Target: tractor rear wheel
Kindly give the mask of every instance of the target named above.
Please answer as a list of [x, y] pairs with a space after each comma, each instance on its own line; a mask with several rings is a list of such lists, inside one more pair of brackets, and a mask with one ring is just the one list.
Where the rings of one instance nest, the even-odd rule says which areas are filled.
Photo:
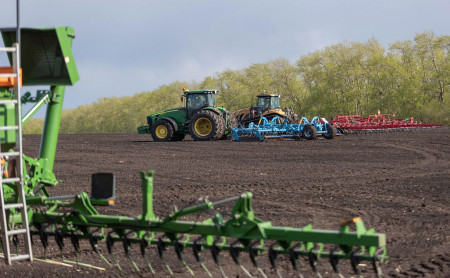
[[193, 115], [190, 120], [189, 131], [192, 138], [197, 141], [202, 141], [217, 140], [224, 136], [225, 128], [225, 122], [223, 118], [219, 115], [211, 111], [207, 110], [200, 110]]
[[157, 120], [151, 129], [151, 133], [154, 140], [160, 142], [165, 141], [169, 141], [172, 139], [173, 133], [173, 128], [171, 124], [167, 121], [163, 120]]
[[311, 140], [316, 138], [317, 136], [317, 130], [315, 126], [311, 125], [305, 125], [302, 131], [302, 136], [307, 140]]
[[335, 127], [329, 123], [326, 123], [325, 125], [326, 133], [323, 134], [323, 137], [326, 139], [333, 139], [336, 135], [337, 132], [336, 127]]

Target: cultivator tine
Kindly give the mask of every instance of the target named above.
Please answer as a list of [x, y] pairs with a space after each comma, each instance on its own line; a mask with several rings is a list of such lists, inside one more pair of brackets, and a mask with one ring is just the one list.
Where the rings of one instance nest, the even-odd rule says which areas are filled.
[[45, 231], [45, 226], [41, 225], [38, 224], [36, 227], [38, 229], [39, 237], [44, 248], [44, 260], [47, 260], [47, 248], [49, 244], [48, 243], [48, 235]]
[[249, 247], [249, 255], [251, 260], [253, 264], [263, 276], [265, 278], [267, 278], [267, 276], [262, 269], [261, 269], [257, 260], [257, 257], [260, 249], [254, 246], [257, 245], [259, 241], [257, 240], [258, 241], [254, 241]]
[[244, 272], [244, 273], [250, 277], [254, 277], [253, 276], [241, 263], [240, 256], [239, 258], [240, 251], [240, 247], [234, 245], [237, 243], [235, 242], [230, 245], [229, 250], [231, 256], [233, 260]]
[[19, 239], [17, 235], [13, 235], [12, 237], [12, 241], [15, 247], [16, 251], [16, 255], [19, 255], [19, 249], [18, 247], [19, 243]]
[[[103, 255], [100, 251], [98, 247], [98, 239], [91, 233], [87, 233], [88, 235], [89, 241], [91, 245], [91, 246], [97, 255], [109, 266], [111, 266], [111, 264]], [[87, 265], [85, 264], [84, 264], [82, 265]]]
[[278, 269], [278, 264], [277, 259], [278, 253], [273, 247], [278, 243], [275, 243], [271, 245], [268, 252], [269, 260], [272, 267], [275, 271], [276, 272], [278, 277], [281, 278], [282, 278], [282, 276]]
[[79, 248], [80, 250], [79, 241], [79, 236], [73, 232], [71, 234], [71, 242], [74, 248], [76, 255], [76, 260], [77, 264], [79, 260], [78, 254], [79, 256]]
[[64, 245], [64, 236], [65, 234], [63, 230], [61, 229], [56, 229], [55, 232], [55, 240], [59, 248], [61, 253], [61, 258], [63, 262], [64, 260], [64, 255], [63, 251]]
[[313, 270], [319, 278], [322, 278], [322, 275], [319, 273], [318, 268], [318, 255], [311, 250], [310, 250], [308, 254], [309, 263]]
[[143, 257], [152, 273], [153, 274], [155, 274], [155, 272], [150, 262], [145, 255], [146, 251], [147, 246], [148, 248], [148, 244], [147, 239], [146, 241], [144, 237], [143, 236], [140, 242], [140, 248], [142, 257]]
[[355, 274], [359, 277], [362, 277], [360, 268], [358, 266], [360, 262], [360, 257], [355, 254], [361, 250], [361, 247], [356, 248], [358, 249], [353, 250], [350, 254], [350, 258], [352, 269], [353, 269]]
[[178, 239], [177, 238], [174, 242], [175, 251], [177, 255], [178, 258], [186, 268], [190, 274], [194, 277], [196, 277], [194, 272], [188, 265], [184, 258], [183, 253], [184, 246], [180, 243]]
[[334, 249], [330, 251], [330, 253], [329, 260], [332, 267], [335, 272], [340, 278], [344, 278], [344, 276], [340, 273], [340, 269], [338, 263], [339, 265], [339, 258], [335, 253], [338, 249], [339, 248], [334, 248]]
[[159, 256], [169, 272], [171, 276], [173, 276], [173, 272], [169, 265], [165, 259], [166, 243], [162, 240], [161, 236], [158, 240], [157, 244], [157, 248]]
[[198, 262], [208, 275], [209, 277], [213, 277], [212, 275], [203, 262], [203, 257], [201, 256], [201, 252], [203, 248], [203, 244], [202, 243], [198, 243], [198, 239], [194, 240], [192, 248], [196, 261]]
[[131, 249], [131, 242], [128, 238], [126, 234], [125, 233], [122, 237], [122, 240], [124, 251], [126, 255], [131, 262], [136, 271], [140, 274], [140, 270], [138, 266], [135, 262], [131, 256], [130, 247]]
[[375, 271], [377, 277], [380, 278], [383, 276], [379, 258], [376, 256], [374, 256], [372, 260], [372, 264]]
[[220, 264], [220, 259], [219, 255], [220, 251], [221, 251], [219, 246], [217, 246], [216, 241], [216, 239], [213, 243], [213, 244], [210, 249], [211, 251], [212, 256], [214, 261], [218, 266], [220, 270], [223, 277], [223, 278], [227, 278], [227, 277], [221, 265]]
[[298, 260], [300, 253], [295, 250], [297, 248], [303, 245], [301, 244], [303, 243], [298, 243], [289, 249], [289, 258], [293, 267], [294, 271], [298, 272], [299, 278], [304, 278], [304, 277], [300, 272], [299, 267]]
[[106, 239], [107, 250], [110, 255], [112, 258], [115, 264], [121, 273], [122, 273], [122, 269], [120, 265], [116, 259], [114, 255], [113, 250], [114, 241], [111, 235], [112, 232], [109, 232]]

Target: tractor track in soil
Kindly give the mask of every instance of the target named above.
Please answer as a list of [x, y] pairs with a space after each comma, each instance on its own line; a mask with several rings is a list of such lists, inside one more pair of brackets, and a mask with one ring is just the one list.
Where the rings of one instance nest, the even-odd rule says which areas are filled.
[[[149, 136], [133, 134], [102, 134], [60, 135], [54, 173], [63, 182], [50, 190], [53, 195], [65, 195], [90, 190], [90, 174], [97, 172], [114, 172], [117, 180], [116, 206], [99, 209], [101, 213], [118, 215], [137, 216], [141, 211], [140, 170], [155, 169], [154, 205], [156, 214], [161, 217], [170, 213], [175, 205], [180, 208], [191, 204], [200, 197], [209, 196], [210, 201], [234, 196], [249, 190], [255, 195], [253, 204], [256, 216], [278, 226], [302, 227], [311, 223], [315, 229], [338, 229], [341, 220], [361, 216], [367, 227], [386, 234], [389, 262], [383, 265], [383, 274], [388, 277], [450, 277], [450, 127], [407, 130], [403, 132], [378, 132], [363, 134], [349, 134], [334, 140], [267, 142], [233, 142], [229, 141], [195, 142], [188, 137], [183, 142], [154, 143]], [[116, 269], [110, 268], [91, 250], [88, 242], [82, 241], [79, 261], [107, 268], [106, 272], [79, 266], [69, 267], [51, 265], [40, 262], [19, 262], [7, 267], [0, 261], [0, 277], [60, 277], [63, 272], [65, 277], [105, 277], [138, 276], [130, 262], [122, 253], [122, 248], [118, 243], [115, 253], [123, 268], [122, 274]], [[24, 139], [24, 153], [35, 158], [39, 150], [40, 135], [26, 135]], [[176, 277], [192, 277], [177, 259], [175, 252], [169, 249], [167, 257]], [[244, 273], [232, 261], [225, 251], [222, 265], [229, 277], [245, 277]], [[153, 247], [148, 249], [158, 277], [167, 277], [168, 273]], [[139, 254], [138, 247], [133, 247], [132, 252], [145, 277], [153, 277]], [[47, 251], [48, 258], [60, 261], [60, 252], [54, 239], [50, 237], [50, 246]], [[288, 260], [280, 256], [280, 267], [283, 277], [293, 277], [294, 273]], [[186, 259], [199, 277], [208, 277], [195, 262], [190, 250], [186, 250]], [[268, 262], [267, 255], [262, 255], [259, 260], [268, 277], [277, 277]], [[326, 259], [318, 262], [324, 277], [336, 277]], [[221, 277], [208, 252], [204, 252], [205, 263], [215, 277]], [[75, 260], [75, 254], [68, 239], [64, 255], [67, 260]], [[316, 277], [305, 260], [300, 268], [305, 277]], [[44, 252], [36, 236], [34, 249], [35, 257], [43, 258]], [[340, 265], [346, 277], [353, 275], [349, 262], [341, 261]], [[244, 264], [251, 273], [260, 278], [247, 256], [243, 253]], [[375, 277], [368, 261], [361, 267], [365, 277]]]

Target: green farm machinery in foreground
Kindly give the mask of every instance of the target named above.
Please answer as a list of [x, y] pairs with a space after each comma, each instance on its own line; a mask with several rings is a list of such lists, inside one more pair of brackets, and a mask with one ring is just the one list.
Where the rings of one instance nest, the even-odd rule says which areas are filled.
[[[252, 208], [252, 194], [248, 192], [220, 201], [198, 200], [195, 205], [174, 211], [166, 217], [160, 218], [153, 213], [153, 171], [141, 172], [143, 197], [142, 214], [136, 217], [101, 215], [94, 206], [108, 206], [115, 202], [115, 177], [111, 174], [93, 174], [91, 197], [85, 192], [66, 196], [51, 196], [47, 188], [58, 184], [53, 170], [65, 85], [72, 85], [79, 79], [71, 50], [74, 31], [67, 27], [42, 29], [21, 29], [21, 48], [22, 74], [18, 66], [19, 46], [14, 39], [17, 34], [12, 30], [2, 30], [2, 34], [10, 60], [13, 66], [0, 75], [1, 167], [0, 212], [3, 255], [7, 264], [21, 260], [33, 260], [48, 261], [45, 255], [43, 260], [33, 256], [31, 244], [32, 238], [42, 243], [46, 251], [51, 236], [61, 250], [63, 262], [76, 264], [81, 267], [93, 267], [79, 261], [80, 240], [86, 240], [105, 263], [106, 271], [121, 271], [122, 267], [116, 257], [114, 246], [119, 243], [137, 272], [155, 272], [154, 260], [160, 257], [167, 270], [172, 276], [171, 261], [165, 257], [167, 249], [173, 250], [191, 276], [197, 275], [185, 259], [189, 248], [199, 265], [198, 269], [210, 277], [214, 274], [204, 263], [205, 253], [210, 253], [222, 276], [226, 277], [220, 255], [227, 252], [248, 276], [254, 275], [242, 265], [240, 255], [246, 252], [261, 275], [266, 276], [257, 258], [264, 254], [268, 256], [271, 266], [278, 275], [282, 275], [278, 262], [282, 256], [288, 257], [298, 276], [302, 267], [299, 258], [307, 258], [314, 272], [320, 273], [318, 262], [326, 257], [335, 271], [339, 273], [339, 260], [348, 260], [357, 273], [360, 261], [371, 261], [381, 277], [380, 263], [387, 260], [385, 235], [378, 233], [373, 229], [366, 230], [361, 219], [357, 218], [342, 222], [338, 230], [314, 230], [310, 224], [302, 228], [278, 227], [256, 217]], [[38, 159], [22, 155], [21, 124], [25, 123], [34, 112], [47, 103], [47, 111]], [[196, 110], [193, 115], [189, 115], [190, 97], [197, 95], [214, 98], [215, 91], [185, 92], [188, 102], [186, 111], [177, 110], [190, 119], [191, 124], [199, 110], [211, 113], [224, 124], [224, 111], [211, 105]], [[39, 91], [36, 97], [20, 93], [20, 82], [24, 85], [50, 85], [49, 90]], [[145, 270], [135, 260], [131, 251], [133, 246], [140, 246], [140, 255], [146, 263]], [[35, 102], [34, 108], [22, 118], [20, 111], [22, 101]], [[176, 131], [181, 138], [187, 131], [187, 121], [182, 118], [180, 122], [173, 119], [180, 129]], [[226, 217], [217, 208], [234, 202], [230, 215]], [[152, 116], [151, 128], [171, 114], [166, 112], [164, 117]], [[65, 253], [63, 248], [69, 241], [77, 254]], [[151, 256], [148, 251], [152, 246], [158, 250], [158, 256]], [[11, 251], [12, 244], [16, 246], [17, 254]], [[227, 133], [220, 131], [215, 140]], [[67, 260], [69, 256], [77, 256], [74, 261]], [[206, 212], [213, 216], [202, 219]], [[203, 115], [196, 119], [210, 119]], [[173, 140], [173, 135], [166, 137]]]
[[185, 107], [166, 110], [151, 114], [147, 116], [147, 126], [138, 127], [138, 133], [143, 134], [151, 134], [155, 141], [182, 141], [187, 133], [195, 140], [204, 141], [223, 139], [227, 137], [231, 132], [231, 127], [238, 125], [233, 122], [234, 117], [224, 108], [216, 106], [216, 98], [217, 90], [185, 90], [181, 100], [185, 100]]

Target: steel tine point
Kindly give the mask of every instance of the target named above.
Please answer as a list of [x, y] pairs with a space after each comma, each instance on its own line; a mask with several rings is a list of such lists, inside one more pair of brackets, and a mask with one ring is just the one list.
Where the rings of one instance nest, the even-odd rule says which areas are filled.
[[382, 271], [380, 264], [379, 258], [375, 256], [374, 255], [372, 262], [375, 272], [377, 277], [380, 278], [383, 276]]
[[157, 244], [157, 248], [159, 256], [169, 272], [171, 276], [173, 276], [173, 272], [170, 267], [168, 263], [166, 262], [165, 257], [166, 244], [165, 243], [162, 239], [161, 236], [158, 240]]
[[322, 278], [322, 276], [318, 270], [318, 258], [317, 254], [313, 253], [312, 250], [311, 250], [308, 255], [308, 258], [311, 266], [316, 275], [320, 278]]
[[337, 249], [332, 249], [334, 250], [331, 250], [329, 258], [330, 264], [331, 264], [333, 269], [336, 272], [334, 273], [340, 274], [339, 263], [339, 257], [334, 254]]
[[268, 252], [270, 264], [277, 274], [278, 277], [281, 278], [283, 277], [277, 268], [278, 267], [277, 260], [278, 253], [274, 248], [275, 245], [278, 245], [275, 243], [271, 245]]
[[193, 251], [194, 256], [198, 263], [203, 261], [203, 259], [201, 255], [202, 245], [197, 242], [199, 241], [195, 240], [193, 243], [192, 249]]
[[246, 274], [250, 277], [253, 278], [253, 275], [241, 264], [239, 265], [240, 267], [244, 272]]
[[121, 273], [122, 273], [122, 269], [120, 265], [116, 259], [114, 253], [113, 254], [113, 249], [114, 241], [111, 235], [111, 233], [108, 233], [106, 240], [107, 250], [110, 255], [112, 258], [114, 263]]
[[175, 251], [179, 260], [181, 261], [190, 274], [194, 277], [195, 277], [195, 273], [193, 271], [188, 265], [186, 261], [184, 259], [183, 252], [184, 246], [176, 239], [174, 243]]
[[151, 274], [155, 274], [155, 272], [150, 262], [146, 256], [146, 248], [148, 247], [148, 243], [146, 239], [143, 237], [140, 242], [140, 246], [141, 254], [150, 270], [153, 273]]
[[361, 271], [358, 266], [360, 262], [360, 257], [356, 255], [355, 255], [360, 249], [360, 247], [350, 253], [350, 257], [351, 265], [356, 275], [361, 276]]
[[225, 273], [223, 269], [220, 264], [218, 264], [219, 268], [219, 269], [221, 272], [223, 278], [228, 278]]
[[267, 278], [267, 276], [263, 270], [262, 271], [261, 267], [257, 267], [258, 270], [264, 278]]
[[215, 263], [219, 265], [220, 265], [220, 259], [219, 257], [220, 249], [216, 244], [216, 242], [214, 242], [210, 249], [211, 250], [211, 254]]
[[272, 244], [269, 249], [268, 254], [270, 263], [273, 269], [277, 270], [277, 259], [278, 253], [273, 247], [277, 244]]
[[233, 260], [237, 265], [241, 265], [241, 263], [239, 255], [240, 251], [239, 252], [239, 247], [236, 247], [233, 242], [233, 244], [231, 244], [229, 248], [229, 252]]
[[139, 274], [140, 274], [140, 270], [138, 266], [132, 258], [130, 254], [127, 255], [128, 258], [131, 262], [135, 269], [138, 273]]

